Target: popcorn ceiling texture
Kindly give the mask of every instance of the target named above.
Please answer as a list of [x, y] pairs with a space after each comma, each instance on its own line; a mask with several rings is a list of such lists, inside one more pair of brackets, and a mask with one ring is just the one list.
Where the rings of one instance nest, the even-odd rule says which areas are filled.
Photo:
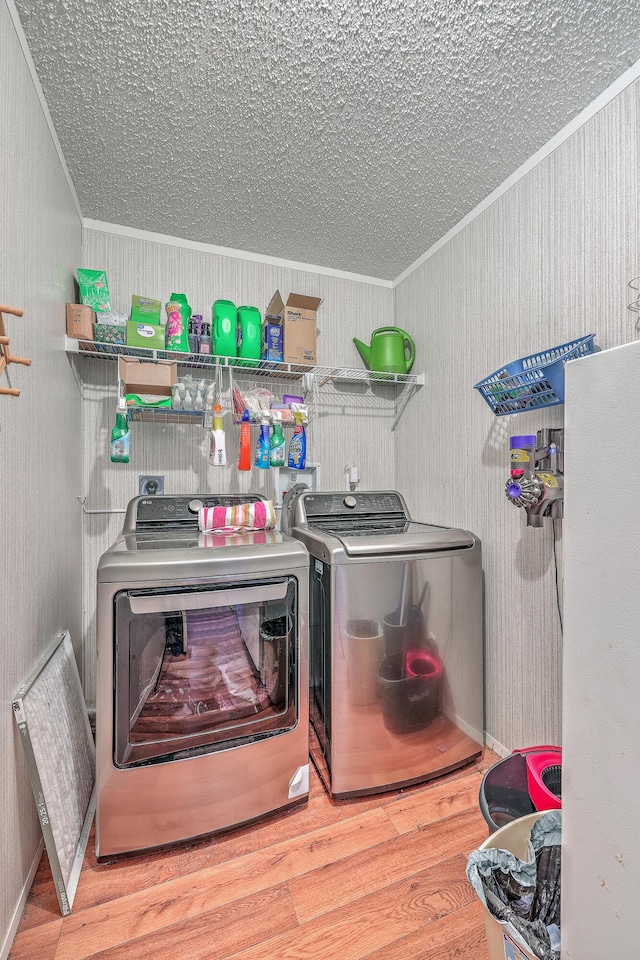
[[84, 216], [213, 244], [390, 279], [396, 277], [640, 57], [636, 0], [250, 0], [15, 0]]

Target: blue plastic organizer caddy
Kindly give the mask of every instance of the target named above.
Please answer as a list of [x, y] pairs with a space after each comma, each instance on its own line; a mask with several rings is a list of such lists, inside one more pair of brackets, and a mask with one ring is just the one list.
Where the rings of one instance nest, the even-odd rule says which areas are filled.
[[496, 416], [500, 416], [564, 403], [564, 365], [567, 361], [593, 353], [595, 334], [591, 334], [545, 351], [514, 361], [475, 384], [474, 388], [479, 391]]

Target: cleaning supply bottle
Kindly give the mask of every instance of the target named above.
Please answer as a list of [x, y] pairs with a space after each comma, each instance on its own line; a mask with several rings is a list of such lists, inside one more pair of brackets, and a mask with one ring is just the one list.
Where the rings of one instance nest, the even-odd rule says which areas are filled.
[[261, 355], [261, 313], [255, 306], [240, 306], [237, 311], [238, 327], [238, 357], [244, 361], [237, 366], [258, 367]]
[[294, 432], [289, 445], [288, 464], [288, 468], [301, 470], [305, 468], [306, 462], [306, 432], [304, 426], [304, 415], [298, 412], [294, 412]]
[[212, 339], [210, 331], [210, 325], [204, 321], [201, 328], [201, 332], [198, 339], [199, 347], [199, 353], [202, 355], [212, 355]]
[[215, 404], [213, 408], [213, 413], [209, 463], [215, 466], [223, 466], [227, 464], [226, 454], [225, 434], [222, 419], [222, 409], [219, 404]]
[[167, 318], [165, 344], [168, 351], [189, 353], [189, 322], [191, 315], [191, 309], [187, 302], [186, 295], [172, 293], [170, 299], [166, 305]]
[[238, 471], [247, 471], [251, 470], [251, 456], [250, 433], [250, 424], [249, 411], [245, 409], [243, 414], [240, 432], [240, 437], [238, 467]]
[[237, 357], [237, 308], [231, 301], [221, 299], [214, 302], [212, 306], [212, 332], [215, 356]]
[[257, 443], [254, 464], [257, 468], [268, 469], [270, 465], [270, 429], [268, 417], [263, 416], [261, 421], [260, 432]]
[[111, 432], [110, 449], [110, 458], [112, 462], [123, 463], [128, 463], [130, 458], [130, 434], [127, 422], [126, 401], [121, 397], [118, 402], [115, 425]]
[[270, 465], [273, 467], [284, 467], [286, 460], [286, 444], [282, 429], [281, 423], [278, 419], [274, 419], [273, 431], [270, 442]]

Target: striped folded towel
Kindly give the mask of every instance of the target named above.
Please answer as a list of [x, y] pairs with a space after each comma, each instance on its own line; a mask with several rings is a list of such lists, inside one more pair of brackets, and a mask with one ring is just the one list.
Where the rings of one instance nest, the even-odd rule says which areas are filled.
[[216, 506], [212, 507], [202, 507], [199, 512], [199, 531], [204, 532], [210, 531], [220, 534], [248, 531], [273, 529], [276, 524], [276, 516], [273, 501], [259, 501], [251, 503], [246, 503], [231, 507]]
[[254, 545], [280, 542], [280, 535], [274, 530], [259, 529], [261, 530], [226, 533], [219, 533], [211, 531], [199, 533], [198, 546], [209, 548], [227, 546]]

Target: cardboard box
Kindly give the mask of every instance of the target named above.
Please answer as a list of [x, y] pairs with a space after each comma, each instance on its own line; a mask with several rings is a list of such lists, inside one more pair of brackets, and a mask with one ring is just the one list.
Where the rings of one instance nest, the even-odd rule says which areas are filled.
[[265, 311], [265, 322], [283, 326], [283, 354], [282, 358], [284, 362], [303, 364], [316, 364], [317, 311], [322, 301], [320, 298], [290, 293], [285, 305], [280, 294], [277, 290]]
[[74, 304], [66, 303], [66, 316], [67, 336], [73, 338], [88, 340], [94, 340], [93, 326], [95, 319], [95, 311], [89, 305]]
[[129, 346], [134, 346], [157, 350], [165, 350], [165, 326], [145, 323], [137, 323], [134, 321], [128, 321], [126, 325], [126, 344]]
[[261, 358], [270, 361], [282, 361], [283, 357], [283, 328], [281, 324], [277, 324], [270, 322], [265, 322], [262, 328]]
[[131, 322], [159, 325], [161, 322], [161, 301], [152, 299], [133, 294], [130, 318]]
[[173, 384], [177, 381], [177, 363], [173, 361], [150, 361], [128, 358], [119, 356], [119, 375], [124, 385], [124, 394], [153, 394], [159, 396], [171, 396]]

